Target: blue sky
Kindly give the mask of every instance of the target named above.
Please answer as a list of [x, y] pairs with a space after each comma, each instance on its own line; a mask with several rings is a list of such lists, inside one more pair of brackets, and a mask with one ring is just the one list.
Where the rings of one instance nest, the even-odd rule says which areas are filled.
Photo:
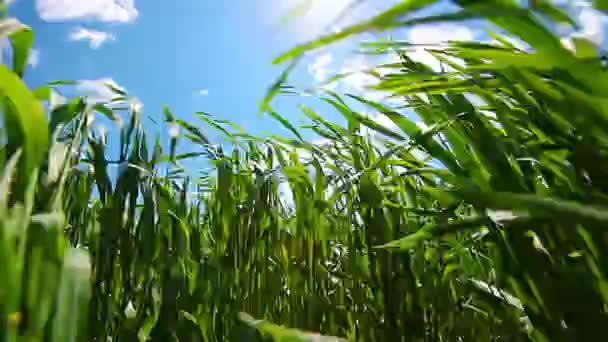
[[[273, 66], [270, 61], [280, 53], [320, 33], [347, 1], [335, 0], [335, 5], [321, 4], [319, 8], [295, 22], [282, 25], [280, 19], [298, 1], [270, 0], [202, 0], [197, 1], [83, 0], [13, 0], [9, 12], [36, 31], [35, 50], [31, 67], [26, 76], [28, 82], [33, 88], [54, 80], [84, 80], [79, 89], [86, 93], [103, 92], [100, 81], [112, 81], [145, 103], [145, 114], [158, 118], [165, 103], [182, 118], [192, 118], [190, 114], [195, 111], [206, 111], [231, 120], [253, 132], [276, 131], [273, 121], [257, 117], [258, 102], [262, 99], [267, 88], [282, 70], [283, 66]], [[309, 64], [318, 68], [302, 65], [292, 78], [295, 83], [306, 86], [317, 78], [329, 77], [328, 65], [316, 62], [312, 56]], [[297, 112], [297, 99], [280, 101], [281, 110]]]
[[[113, 96], [104, 85], [108, 82], [124, 89], [144, 103], [144, 122], [149, 138], [159, 135], [166, 146], [169, 131], [145, 119], [150, 116], [160, 123], [164, 104], [181, 118], [196, 123], [195, 111], [209, 112], [220, 118], [232, 120], [250, 133], [258, 135], [268, 133], [288, 135], [286, 131], [272, 119], [258, 116], [258, 104], [284, 67], [271, 65], [273, 58], [299, 43], [313, 38], [322, 33], [350, 0], [318, 1], [306, 15], [282, 25], [281, 17], [303, 0], [191, 0], [187, 1], [133, 0], [11, 0], [8, 13], [34, 29], [36, 35], [29, 68], [26, 73], [26, 82], [33, 88], [58, 80], [80, 81], [75, 91], [100, 100], [110, 100]], [[315, 54], [306, 59], [293, 74], [289, 81], [303, 87], [309, 87], [341, 70], [352, 47], [347, 45]], [[289, 96], [278, 99], [274, 108], [295, 123], [301, 116], [298, 105], [305, 102], [318, 109], [324, 106], [313, 98]], [[383, 0], [370, 7], [362, 7], [343, 20], [343, 25], [363, 19], [396, 1]], [[93, 127], [111, 132], [109, 139], [111, 159], [117, 158], [117, 130], [108, 119], [98, 118]], [[340, 116], [334, 111], [321, 112], [332, 120], [340, 120]], [[196, 148], [183, 142], [178, 150], [183, 153]], [[364, 67], [362, 60], [353, 60], [351, 68]], [[204, 131], [217, 143], [219, 137], [210, 130]], [[359, 89], [366, 81], [358, 79]]]
[[[79, 80], [95, 80], [110, 79], [144, 102], [147, 115], [160, 115], [164, 103], [184, 118], [197, 109], [212, 112], [247, 126], [248, 119], [255, 119], [256, 103], [281, 69], [270, 64], [272, 58], [295, 43], [292, 35], [274, 29], [273, 24], [278, 13], [271, 13], [275, 0], [249, 1], [132, 1], [133, 10], [127, 19], [118, 15], [103, 17], [103, 8], [95, 9], [99, 14], [85, 14], [71, 18], [49, 18], [30, 0], [17, 0], [10, 6], [10, 13], [35, 29], [36, 35], [37, 65], [28, 72], [28, 82], [33, 85], [42, 85], [48, 81], [60, 79]], [[101, 1], [116, 7], [119, 1]], [[90, 2], [79, 0], [74, 2]]]
[[[254, 134], [269, 132], [287, 134], [273, 120], [258, 117], [258, 103], [284, 67], [270, 64], [273, 58], [300, 42], [313, 38], [330, 27], [332, 20], [350, 0], [318, 0], [307, 15], [281, 26], [281, 17], [303, 0], [181, 0], [171, 1], [149, 0], [10, 0], [9, 13], [34, 29], [36, 33], [35, 48], [25, 80], [34, 88], [54, 80], [83, 80], [76, 89], [91, 96], [109, 96], [102, 83], [111, 82], [125, 89], [144, 103], [144, 114], [157, 119], [161, 117], [162, 107], [166, 104], [181, 118], [194, 121], [193, 111], [204, 111], [235, 122]], [[355, 46], [342, 44], [330, 49], [319, 51], [306, 58], [289, 80], [300, 87], [312, 86], [335, 73], [363, 69], [370, 65], [370, 60], [350, 53]], [[398, 33], [398, 38], [420, 43], [435, 43], [447, 40], [483, 39], [483, 32], [476, 27], [453, 24], [443, 24], [416, 28]], [[277, 100], [276, 110], [297, 123], [299, 116], [298, 103], [308, 103], [330, 119], [339, 120], [338, 115], [312, 98], [288, 97]], [[398, 1], [394, 0], [369, 0], [336, 25], [341, 26], [366, 18]], [[593, 11], [578, 12], [584, 26], [581, 33], [600, 43], [604, 40], [604, 21]], [[365, 93], [373, 98], [376, 94], [366, 92], [365, 87], [371, 80], [360, 73], [340, 83], [338, 90]], [[420, 60], [429, 61], [429, 56], [420, 50], [412, 54]], [[147, 121], [147, 130], [154, 132], [158, 128]], [[445, 1], [434, 9], [446, 8]]]

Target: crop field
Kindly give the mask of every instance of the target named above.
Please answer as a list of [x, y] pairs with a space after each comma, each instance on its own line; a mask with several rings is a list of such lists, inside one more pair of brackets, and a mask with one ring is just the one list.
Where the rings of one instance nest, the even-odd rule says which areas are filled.
[[[440, 15], [408, 16], [434, 2], [430, 0], [405, 0], [347, 28], [295, 47], [273, 60], [286, 69], [277, 81], [258, 85], [268, 90], [258, 110], [290, 133], [283, 136], [255, 136], [222, 117], [198, 112], [198, 122], [184, 120], [166, 107], [161, 125], [173, 133], [167, 147], [143, 128], [141, 110], [122, 89], [112, 88], [115, 97], [106, 103], [91, 103], [78, 95], [59, 105], [53, 97], [56, 87], [70, 87], [70, 81], [58, 81], [33, 90], [22, 80], [35, 32], [5, 12], [0, 20], [0, 37], [10, 39], [13, 58], [0, 68], [0, 341], [514, 341], [600, 341], [608, 332], [608, 153], [608, 71], [602, 50], [583, 38], [573, 38], [570, 46], [564, 45], [553, 27], [572, 23], [571, 17], [550, 1], [476, 0], [453, 1], [458, 10]], [[378, 80], [372, 87], [397, 103], [323, 89], [313, 94], [344, 118], [344, 124], [331, 121], [311, 107], [292, 108], [309, 120], [304, 126], [292, 122], [290, 113], [274, 111], [273, 101], [296, 90], [289, 85], [290, 73], [304, 54], [344, 40], [359, 42], [361, 32], [379, 33], [376, 41], [360, 41], [361, 54], [399, 56], [391, 63], [378, 65], [366, 72]], [[441, 65], [440, 71], [408, 57], [415, 46], [408, 41], [379, 38], [392, 31], [421, 24], [474, 20], [483, 20], [494, 29], [491, 41], [455, 41], [425, 48]], [[90, 127], [96, 116], [124, 122], [112, 128], [115, 134], [101, 135]], [[181, 154], [174, 146], [186, 140], [194, 152]], [[187, 170], [185, 161], [199, 160], [204, 170]], [[209, 138], [210, 130], [232, 143], [218, 144]], [[608, 10], [608, 1], [596, 0], [592, 4], [599, 11]], [[116, 145], [121, 158], [110, 157], [108, 144]], [[384, 120], [372, 118], [366, 112], [378, 113]]]

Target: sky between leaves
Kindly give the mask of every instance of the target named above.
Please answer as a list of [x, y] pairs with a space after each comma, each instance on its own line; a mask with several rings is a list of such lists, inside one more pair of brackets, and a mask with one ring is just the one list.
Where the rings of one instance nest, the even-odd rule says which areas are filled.
[[[33, 28], [36, 33], [35, 48], [31, 53], [26, 80], [33, 88], [55, 80], [79, 80], [76, 91], [99, 101], [113, 97], [104, 84], [108, 83], [138, 97], [145, 105], [144, 115], [160, 122], [163, 105], [167, 105], [180, 117], [194, 121], [193, 111], [205, 111], [229, 119], [253, 133], [278, 132], [285, 134], [273, 121], [257, 116], [258, 104], [268, 87], [282, 70], [282, 66], [271, 66], [271, 60], [282, 52], [323, 32], [327, 32], [361, 20], [399, 1], [393, 0], [354, 1], [350, 0], [186, 0], [175, 1], [144, 0], [9, 0], [9, 13]], [[379, 61], [353, 53], [355, 45], [339, 44], [308, 55], [290, 79], [291, 83], [303, 88], [313, 87], [337, 73], [362, 70]], [[488, 39], [481, 25], [473, 24], [428, 25], [394, 32], [393, 39], [405, 39], [415, 43], [436, 43], [452, 40]], [[571, 3], [570, 11], [582, 27], [576, 32], [563, 32], [565, 45], [569, 35], [582, 35], [603, 47], [606, 19], [582, 1], [555, 0], [560, 3]], [[338, 120], [336, 115], [307, 96], [291, 96], [277, 102], [275, 109], [289, 119], [298, 122], [298, 104], [314, 102], [326, 118]], [[379, 101], [383, 97], [365, 89], [373, 80], [364, 74], [357, 73], [327, 87], [333, 89], [362, 94]], [[312, 2], [305, 14], [288, 21], [282, 19], [305, 1]], [[427, 62], [438, 69], [440, 65], [421, 49], [413, 52], [413, 59]], [[429, 11], [450, 11], [450, 2], [445, 0]], [[147, 123], [151, 131], [162, 136], [163, 132], [150, 119]], [[346, 15], [340, 15], [351, 2], [361, 3]], [[1, 43], [6, 60], [6, 43]], [[371, 35], [363, 39], [384, 38]], [[388, 55], [382, 62], [392, 61]]]

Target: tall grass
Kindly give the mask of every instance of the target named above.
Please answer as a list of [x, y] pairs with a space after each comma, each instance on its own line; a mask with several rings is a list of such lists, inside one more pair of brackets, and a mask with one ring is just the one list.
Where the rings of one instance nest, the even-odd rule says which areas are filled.
[[[457, 1], [462, 10], [450, 14], [412, 19], [407, 14], [435, 2], [404, 1], [366, 21], [300, 46], [277, 58], [277, 63], [298, 58], [303, 53], [362, 32], [387, 30], [418, 24], [483, 18], [530, 46], [522, 50], [497, 34], [495, 42], [452, 42], [446, 47], [428, 48], [445, 66], [439, 71], [408, 58], [412, 45], [404, 41], [378, 41], [361, 45], [368, 54], [397, 53], [400, 60], [369, 72], [379, 79], [374, 88], [405, 102], [406, 107], [396, 107], [353, 95], [324, 92], [318, 95], [346, 119], [345, 126], [330, 122], [310, 108], [300, 108], [323, 143], [310, 142], [287, 119], [272, 110], [272, 99], [286, 89], [288, 72], [271, 87], [262, 109], [292, 132], [294, 136], [262, 138], [249, 135], [231, 123], [199, 112], [200, 124], [221, 132], [232, 144], [226, 149], [212, 143], [197, 125], [181, 120], [165, 108], [165, 124], [181, 128], [167, 148], [144, 132], [136, 106], [128, 108], [129, 96], [117, 89], [114, 101], [94, 105], [79, 97], [57, 106], [52, 95], [65, 81], [30, 90], [21, 79], [34, 33], [14, 19], [0, 19], [0, 35], [11, 39], [13, 51], [12, 69], [0, 65], [0, 89], [3, 119], [0, 190], [0, 338], [5, 341], [249, 341], [264, 340], [291, 341], [338, 340], [331, 335], [354, 341], [583, 341], [601, 339], [608, 326], [607, 237], [604, 224], [608, 223], [608, 73], [597, 50], [585, 39], [574, 39], [575, 52], [564, 47], [547, 25], [553, 21], [568, 22], [568, 16], [547, 1], [536, 1], [529, 8], [512, 1]], [[109, 157], [108, 137], [90, 128], [98, 115], [129, 117], [120, 128], [119, 161]], [[204, 158], [212, 167], [194, 178], [179, 165], [187, 158]], [[174, 151], [178, 140], [189, 140], [195, 152], [179, 155]], [[365, 106], [390, 120], [375, 120], [355, 109]], [[110, 175], [109, 166], [118, 166], [118, 176]], [[410, 118], [415, 111], [425, 128]], [[598, 9], [608, 8], [604, 1], [594, 1]]]

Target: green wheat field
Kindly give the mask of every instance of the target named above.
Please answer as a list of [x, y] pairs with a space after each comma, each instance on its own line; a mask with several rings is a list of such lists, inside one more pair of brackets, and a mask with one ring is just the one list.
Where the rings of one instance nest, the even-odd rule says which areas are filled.
[[[59, 106], [53, 102], [53, 88], [71, 84], [66, 80], [29, 90], [22, 78], [35, 33], [4, 10], [0, 22], [0, 37], [10, 38], [14, 55], [8, 66], [0, 64], [0, 341], [388, 341], [603, 341], [608, 336], [608, 70], [601, 51], [584, 38], [573, 39], [573, 47], [564, 47], [551, 25], [573, 21], [550, 1], [481, 0], [454, 1], [460, 10], [442, 15], [411, 17], [407, 14], [433, 4], [434, 0], [404, 0], [382, 13], [370, 13], [370, 19], [296, 47], [273, 60], [286, 68], [276, 83], [259, 85], [269, 89], [258, 110], [288, 130], [286, 136], [254, 136], [222, 118], [199, 113], [200, 122], [186, 122], [165, 107], [162, 125], [180, 128], [164, 150], [158, 138], [145, 135], [138, 106], [125, 106], [130, 96], [117, 88], [112, 102], [92, 104], [78, 96]], [[344, 125], [330, 121], [310, 107], [293, 108], [309, 119], [302, 128], [272, 108], [275, 99], [295, 91], [289, 85], [289, 73], [303, 54], [343, 40], [358, 40], [363, 32], [385, 33], [423, 23], [458, 22], [472, 19], [485, 19], [496, 29], [493, 42], [461, 41], [427, 49], [444, 66], [440, 72], [407, 57], [413, 46], [406, 41], [383, 39], [360, 42], [361, 54], [398, 54], [397, 61], [367, 70], [378, 81], [372, 88], [406, 104], [393, 106], [363, 97], [323, 90], [314, 94], [346, 119]], [[113, 142], [89, 129], [92, 118], [99, 115], [111, 118], [126, 117]], [[352, 102], [384, 115], [392, 124], [386, 125], [352, 108]], [[195, 145], [198, 153], [178, 154], [174, 148], [180, 139]], [[213, 130], [232, 142], [221, 147], [204, 133]], [[199, 160], [205, 171], [184, 169], [184, 160]], [[120, 161], [108, 157], [109, 143], [119, 147]], [[608, 12], [607, 0], [594, 0], [593, 7]], [[281, 189], [288, 188], [294, 196], [287, 204]], [[304, 131], [316, 133], [316, 139], [304, 139]], [[523, 44], [515, 45], [506, 36], [518, 38]]]

